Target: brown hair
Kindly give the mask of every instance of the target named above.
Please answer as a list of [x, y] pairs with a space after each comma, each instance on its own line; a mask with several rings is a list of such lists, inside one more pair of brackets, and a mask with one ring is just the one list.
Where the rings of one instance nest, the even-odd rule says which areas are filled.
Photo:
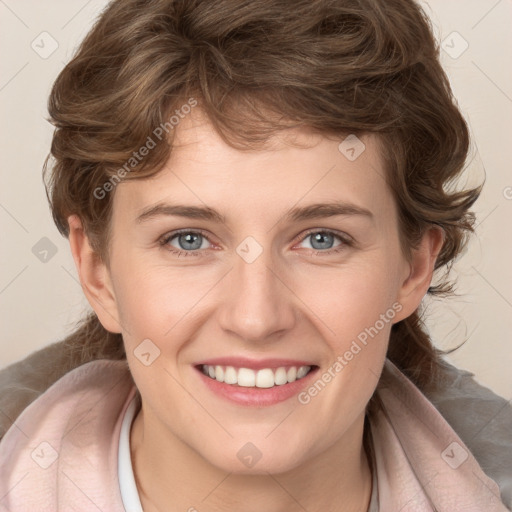
[[[456, 192], [451, 185], [463, 170], [469, 148], [469, 131], [452, 95], [449, 81], [439, 62], [439, 49], [428, 17], [413, 0], [186, 0], [120, 0], [110, 3], [55, 82], [49, 100], [49, 113], [56, 128], [44, 175], [50, 170], [46, 187], [55, 221], [62, 235], [68, 236], [67, 216], [78, 214], [93, 247], [108, 265], [109, 220], [114, 191], [99, 199], [97, 191], [123, 167], [159, 126], [167, 124], [168, 134], [122, 179], [139, 179], [157, 173], [171, 153], [174, 130], [168, 123], [170, 114], [194, 98], [224, 141], [241, 150], [261, 148], [278, 131], [298, 126], [326, 135], [378, 133], [388, 180], [398, 206], [402, 247], [407, 256], [429, 226], [438, 225], [445, 231], [445, 241], [435, 266], [448, 268], [465, 244], [466, 234], [472, 231], [474, 219], [469, 210], [480, 193], [480, 187]], [[388, 357], [423, 390], [436, 384], [441, 365], [440, 351], [433, 346], [418, 311], [392, 327]], [[99, 357], [123, 358], [122, 337], [104, 330], [93, 313], [66, 341], [78, 353], [77, 364]], [[451, 286], [443, 281], [429, 289], [430, 294], [448, 293]]]

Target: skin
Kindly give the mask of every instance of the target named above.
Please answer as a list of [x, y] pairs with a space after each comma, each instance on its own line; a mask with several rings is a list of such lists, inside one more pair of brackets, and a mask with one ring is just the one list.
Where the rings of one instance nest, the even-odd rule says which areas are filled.
[[[177, 127], [177, 146], [163, 170], [155, 178], [123, 182], [115, 189], [109, 267], [94, 256], [77, 215], [69, 218], [71, 248], [86, 296], [106, 329], [123, 334], [129, 366], [143, 400], [131, 432], [132, 461], [143, 510], [254, 511], [334, 510], [351, 512], [367, 510], [371, 492], [371, 475], [362, 442], [365, 407], [375, 389], [384, 364], [391, 326], [416, 310], [431, 281], [434, 264], [442, 244], [442, 232], [435, 227], [428, 231], [409, 261], [400, 251], [397, 212], [392, 193], [385, 183], [378, 138], [371, 135], [361, 137], [367, 148], [355, 161], [349, 161], [338, 149], [339, 140], [296, 130], [276, 135], [267, 150], [244, 152], [228, 147], [196, 109]], [[236, 405], [210, 392], [192, 365], [207, 358], [236, 355], [254, 358], [281, 357], [312, 361], [326, 372], [365, 328], [372, 326], [395, 302], [402, 310], [307, 404], [298, 403], [297, 397], [264, 408]], [[211, 207], [226, 217], [226, 223], [162, 215], [137, 223], [139, 213], [160, 202]], [[334, 201], [348, 202], [371, 211], [372, 217], [351, 214], [290, 222], [284, 215], [291, 208]], [[199, 250], [177, 236], [162, 247], [157, 240], [177, 229], [206, 232]], [[160, 356], [147, 367], [136, 358], [133, 351], [146, 338], [160, 349]], [[249, 235], [259, 243], [263, 252], [250, 264], [238, 255], [235, 249]], [[236, 453], [249, 441], [263, 454], [251, 469], [240, 462]], [[319, 246], [306, 231], [329, 231], [353, 238], [352, 246], [335, 237]], [[196, 253], [181, 257], [169, 251], [174, 248]], [[341, 246], [341, 252], [326, 253]]]

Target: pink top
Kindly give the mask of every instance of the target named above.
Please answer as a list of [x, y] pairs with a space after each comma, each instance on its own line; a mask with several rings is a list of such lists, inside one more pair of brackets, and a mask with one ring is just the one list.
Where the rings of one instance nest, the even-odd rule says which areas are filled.
[[[121, 425], [127, 408], [135, 395], [136, 390], [126, 361], [97, 360], [70, 371], [25, 409], [0, 442], [0, 512], [80, 510], [124, 511], [118, 477], [118, 449]], [[467, 447], [433, 405], [390, 361], [386, 361], [377, 390], [384, 407], [372, 421], [371, 428], [376, 458], [379, 508], [380, 512], [504, 512], [508, 510], [501, 501], [498, 485], [485, 474]]]

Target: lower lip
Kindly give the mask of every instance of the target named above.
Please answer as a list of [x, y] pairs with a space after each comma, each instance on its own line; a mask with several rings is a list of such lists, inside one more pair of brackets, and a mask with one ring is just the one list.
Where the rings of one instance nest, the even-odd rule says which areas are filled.
[[269, 388], [246, 387], [222, 383], [204, 374], [200, 369], [196, 367], [196, 371], [198, 372], [201, 379], [212, 392], [239, 405], [254, 406], [270, 406], [289, 399], [297, 395], [310, 383], [317, 371], [318, 367], [313, 368], [306, 376], [293, 382], [282, 385], [277, 385]]

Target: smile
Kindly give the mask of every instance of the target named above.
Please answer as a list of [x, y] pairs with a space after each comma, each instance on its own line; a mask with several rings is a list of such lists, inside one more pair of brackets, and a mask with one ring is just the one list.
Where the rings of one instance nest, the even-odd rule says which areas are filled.
[[295, 366], [272, 368], [262, 368], [258, 370], [243, 367], [237, 368], [233, 366], [210, 365], [204, 364], [200, 367], [204, 374], [212, 379], [225, 384], [249, 388], [271, 388], [275, 386], [280, 386], [297, 381], [305, 377], [311, 370], [313, 366]]

